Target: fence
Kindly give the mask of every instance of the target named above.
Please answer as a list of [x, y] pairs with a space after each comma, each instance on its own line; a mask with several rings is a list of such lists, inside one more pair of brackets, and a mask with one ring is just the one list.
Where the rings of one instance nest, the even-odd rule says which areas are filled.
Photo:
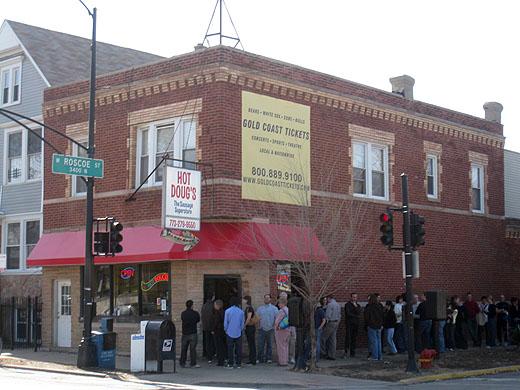
[[41, 324], [42, 306], [41, 299], [37, 297], [14, 297], [4, 299], [0, 301], [0, 337], [4, 350], [18, 348], [34, 348], [35, 352], [41, 345]]

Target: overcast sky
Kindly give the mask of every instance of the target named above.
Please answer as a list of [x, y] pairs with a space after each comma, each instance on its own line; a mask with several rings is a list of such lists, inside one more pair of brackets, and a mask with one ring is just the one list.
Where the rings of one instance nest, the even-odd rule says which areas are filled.
[[[499, 101], [504, 107], [502, 118], [506, 139], [506, 148], [520, 152], [520, 106], [519, 102], [520, 74], [520, 2], [512, 0], [364, 0], [360, 1], [340, 0], [226, 0], [227, 5], [244, 46], [247, 51], [317, 70], [385, 90], [390, 90], [389, 77], [406, 74], [416, 78], [413, 98], [480, 117], [485, 116], [482, 106], [485, 101]], [[216, 0], [85, 0], [86, 5], [98, 7], [98, 40], [162, 55], [167, 57], [191, 51], [204, 37]], [[85, 10], [78, 0], [1, 0], [0, 19], [8, 19], [85, 37], [91, 37], [91, 22]], [[225, 20], [224, 31], [227, 35], [234, 33], [231, 25]]]

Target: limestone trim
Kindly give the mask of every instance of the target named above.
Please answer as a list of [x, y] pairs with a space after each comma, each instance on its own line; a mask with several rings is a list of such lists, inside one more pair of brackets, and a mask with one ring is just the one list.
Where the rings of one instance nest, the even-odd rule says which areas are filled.
[[[503, 149], [505, 140], [503, 136], [484, 130], [462, 125], [438, 118], [398, 108], [352, 96], [317, 88], [311, 85], [280, 80], [237, 66], [213, 66], [202, 70], [199, 74], [195, 75], [191, 72], [173, 73], [150, 79], [143, 80], [121, 86], [109, 87], [105, 92], [99, 91], [96, 101], [96, 105], [109, 105], [155, 94], [159, 94], [196, 85], [207, 84], [217, 82], [225, 82], [280, 96], [322, 105], [368, 117], [376, 118], [386, 121], [408, 126], [497, 148]], [[76, 111], [88, 110], [88, 94], [85, 93], [68, 98], [50, 101], [44, 106], [44, 117], [46, 118]]]

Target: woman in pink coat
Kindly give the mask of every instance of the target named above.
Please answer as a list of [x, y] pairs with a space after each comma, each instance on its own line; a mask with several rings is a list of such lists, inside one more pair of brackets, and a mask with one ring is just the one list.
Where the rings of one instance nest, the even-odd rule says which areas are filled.
[[290, 334], [290, 330], [289, 326], [284, 329], [281, 328], [281, 324], [285, 317], [288, 319], [289, 312], [287, 306], [287, 298], [283, 297], [280, 297], [278, 302], [280, 309], [275, 320], [275, 334], [276, 344], [278, 359], [278, 364], [281, 366], [287, 366], [288, 364], [289, 344]]

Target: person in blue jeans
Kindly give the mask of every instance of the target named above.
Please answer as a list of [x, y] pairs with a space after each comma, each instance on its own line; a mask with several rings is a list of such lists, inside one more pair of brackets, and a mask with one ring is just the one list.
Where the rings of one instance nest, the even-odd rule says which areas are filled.
[[320, 304], [317, 307], [314, 314], [315, 325], [316, 343], [316, 353], [315, 360], [317, 363], [320, 359], [321, 349], [321, 338], [324, 327], [326, 323], [325, 313], [326, 301], [326, 297], [322, 297], [320, 300]]
[[445, 353], [446, 351], [445, 334], [446, 320], [440, 320], [439, 323], [438, 343], [438, 345], [440, 354], [441, 353]]
[[383, 306], [378, 301], [378, 300], [375, 294], [370, 295], [368, 303], [364, 310], [364, 315], [365, 325], [367, 329], [369, 346], [371, 356], [371, 360], [375, 360], [379, 361], [382, 360], [382, 354], [381, 331], [383, 327], [384, 313]]
[[397, 321], [395, 312], [394, 311], [394, 306], [392, 301], [388, 300], [385, 304], [384, 311], [384, 319], [383, 324], [385, 336], [386, 343], [390, 349], [389, 354], [394, 355], [398, 352], [393, 340], [394, 338], [394, 333]]
[[236, 368], [241, 368], [242, 342], [241, 338], [243, 329], [244, 331], [245, 318], [243, 310], [239, 307], [240, 301], [238, 297], [232, 297], [230, 300], [230, 307], [225, 311], [224, 320], [224, 329], [227, 337], [228, 357], [228, 361], [227, 368], [233, 368], [236, 363]]
[[270, 294], [264, 294], [264, 304], [258, 307], [255, 314], [259, 317], [259, 323], [257, 331], [258, 332], [257, 341], [257, 354], [259, 363], [272, 363], [272, 345], [274, 334], [274, 324], [277, 313], [278, 315], [278, 310], [275, 306], [271, 304], [271, 298]]

